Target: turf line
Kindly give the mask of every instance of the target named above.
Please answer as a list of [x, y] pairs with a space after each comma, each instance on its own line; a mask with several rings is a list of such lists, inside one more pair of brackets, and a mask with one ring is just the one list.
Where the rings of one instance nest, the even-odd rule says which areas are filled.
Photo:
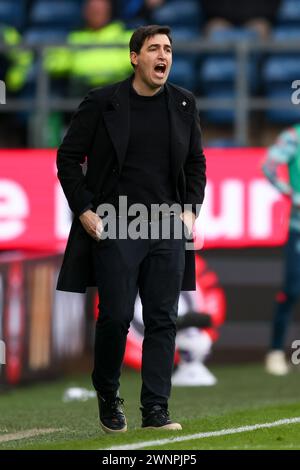
[[207, 438], [233, 434], [241, 433], [258, 430], [258, 429], [271, 428], [286, 425], [300, 423], [300, 417], [294, 417], [296, 418], [282, 419], [277, 421], [266, 423], [244, 426], [236, 428], [232, 428], [209, 432], [205, 432], [176, 437], [141, 442], [137, 442], [132, 444], [127, 444], [110, 447], [104, 450], [136, 450], [148, 447], [156, 446], [160, 446], [172, 443], [188, 441], [190, 440]]
[[46, 434], [48, 434], [58, 432], [63, 430], [61, 429], [47, 428], [49, 429], [36, 429], [26, 430], [8, 434], [2, 435], [0, 435], [0, 443], [6, 442], [23, 439], [34, 437]]

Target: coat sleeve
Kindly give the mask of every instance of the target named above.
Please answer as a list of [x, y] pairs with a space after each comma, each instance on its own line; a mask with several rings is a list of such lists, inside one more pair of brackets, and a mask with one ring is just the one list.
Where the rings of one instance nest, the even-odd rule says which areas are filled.
[[288, 167], [291, 161], [295, 159], [297, 154], [299, 145], [297, 132], [295, 128], [290, 128], [290, 129], [283, 131], [276, 140], [276, 141], [272, 146], [268, 148], [267, 154], [262, 166], [262, 170], [266, 177], [274, 187], [284, 195], [291, 196], [292, 192], [292, 188], [290, 182], [285, 180], [280, 172], [280, 168], [284, 166]]
[[185, 204], [191, 205], [193, 213], [198, 217], [202, 203], [203, 203], [206, 183], [206, 160], [203, 152], [201, 138], [201, 133], [199, 116], [194, 97], [194, 116], [190, 141], [189, 153], [185, 165], [184, 169], [186, 181], [186, 199]]
[[73, 115], [70, 126], [57, 153], [57, 174], [70, 208], [76, 216], [80, 215], [86, 207], [91, 207], [94, 194], [87, 188], [82, 168], [82, 164], [88, 156], [93, 142], [100, 115], [100, 106], [99, 102], [95, 96], [95, 91], [91, 90], [87, 95]]

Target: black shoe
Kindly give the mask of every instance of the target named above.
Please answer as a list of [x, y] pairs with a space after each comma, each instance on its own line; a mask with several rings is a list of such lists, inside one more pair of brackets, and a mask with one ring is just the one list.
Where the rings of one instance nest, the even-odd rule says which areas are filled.
[[117, 396], [115, 396], [108, 398], [102, 398], [98, 392], [97, 394], [99, 410], [100, 424], [105, 433], [116, 433], [123, 432], [127, 431], [127, 425], [126, 418], [123, 411], [122, 406], [125, 401]]
[[141, 408], [142, 414], [142, 428], [160, 429], [175, 430], [182, 430], [181, 425], [172, 421], [169, 416], [169, 413], [167, 408], [160, 405], [155, 405], [148, 409]]

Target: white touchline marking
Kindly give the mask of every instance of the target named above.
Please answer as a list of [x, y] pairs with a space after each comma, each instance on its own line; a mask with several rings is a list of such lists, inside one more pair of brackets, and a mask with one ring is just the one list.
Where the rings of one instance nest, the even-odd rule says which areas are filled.
[[59, 429], [50, 428], [46, 429], [35, 429], [20, 431], [13, 433], [2, 435], [0, 435], [0, 443], [23, 439], [38, 436], [43, 434], [47, 434], [62, 431], [62, 429]]
[[98, 450], [135, 450], [153, 446], [161, 446], [166, 444], [187, 441], [197, 439], [201, 439], [210, 437], [214, 437], [233, 434], [246, 432], [250, 431], [254, 431], [259, 429], [276, 427], [278, 426], [291, 424], [300, 423], [300, 417], [294, 417], [296, 418], [283, 419], [273, 422], [251, 425], [234, 428], [224, 429], [219, 431], [205, 432], [194, 434], [187, 435], [178, 437], [154, 440], [150, 441], [139, 442], [132, 444], [115, 446], [108, 448]]

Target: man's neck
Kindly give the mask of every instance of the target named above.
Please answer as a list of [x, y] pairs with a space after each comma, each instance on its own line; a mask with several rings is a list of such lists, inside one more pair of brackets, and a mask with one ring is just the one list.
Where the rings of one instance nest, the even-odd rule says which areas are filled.
[[141, 81], [136, 79], [136, 77], [134, 77], [132, 82], [132, 86], [134, 90], [138, 95], [143, 96], [153, 96], [157, 94], [162, 90], [163, 86], [162, 86], [155, 88], [151, 88]]

